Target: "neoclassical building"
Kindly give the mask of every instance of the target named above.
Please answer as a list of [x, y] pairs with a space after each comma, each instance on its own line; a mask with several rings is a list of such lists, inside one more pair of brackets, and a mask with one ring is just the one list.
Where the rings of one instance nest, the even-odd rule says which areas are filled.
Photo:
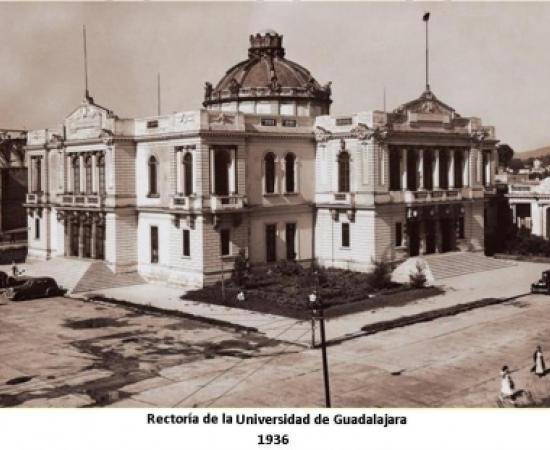
[[116, 273], [138, 271], [144, 278], [179, 284], [204, 284], [231, 270], [236, 255], [243, 248], [253, 264], [264, 264], [286, 259], [305, 261], [318, 260], [322, 265], [367, 270], [375, 259], [396, 261], [421, 253], [483, 249], [484, 200], [492, 191], [496, 141], [492, 127], [482, 127], [479, 119], [462, 117], [428, 91], [389, 114], [377, 111], [337, 117], [330, 115], [331, 95], [330, 83], [321, 86], [306, 69], [286, 58], [281, 35], [270, 31], [250, 36], [248, 58], [229, 69], [215, 86], [206, 82], [203, 109], [138, 119], [123, 119], [97, 103], [86, 93], [83, 103], [56, 128], [28, 132], [26, 154], [29, 170], [29, 192], [25, 203], [29, 225], [29, 256], [35, 258], [72, 257], [102, 260]]

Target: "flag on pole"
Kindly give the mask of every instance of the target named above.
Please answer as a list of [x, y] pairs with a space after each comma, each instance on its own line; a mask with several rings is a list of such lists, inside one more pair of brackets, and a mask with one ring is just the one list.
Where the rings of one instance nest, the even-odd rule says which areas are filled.
[[429, 20], [430, 14], [429, 12], [426, 12], [423, 17], [423, 21], [427, 22]]

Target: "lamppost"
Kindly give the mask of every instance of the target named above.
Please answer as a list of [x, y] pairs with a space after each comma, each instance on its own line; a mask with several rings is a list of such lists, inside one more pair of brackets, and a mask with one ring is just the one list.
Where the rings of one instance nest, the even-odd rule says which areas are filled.
[[[309, 295], [309, 303], [312, 310], [312, 325], [317, 317], [320, 323], [321, 345], [322, 353], [323, 373], [325, 393], [325, 403], [327, 408], [331, 407], [330, 393], [329, 380], [328, 365], [326, 347], [325, 325], [324, 320], [324, 309], [320, 297], [318, 294], [318, 282], [317, 285], [317, 290]], [[314, 339], [314, 335], [312, 335], [313, 341]], [[314, 327], [312, 331], [314, 334]]]

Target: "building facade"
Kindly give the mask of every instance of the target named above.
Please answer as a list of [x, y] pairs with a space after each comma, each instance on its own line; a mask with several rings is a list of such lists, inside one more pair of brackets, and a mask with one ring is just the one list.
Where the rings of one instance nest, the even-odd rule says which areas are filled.
[[367, 270], [375, 259], [399, 260], [411, 255], [458, 249], [478, 250], [483, 248], [483, 216], [485, 196], [490, 194], [496, 160], [494, 130], [481, 126], [479, 119], [463, 118], [429, 92], [389, 114], [375, 111], [343, 117], [330, 116], [331, 86], [319, 84], [305, 68], [285, 58], [281, 35], [270, 31], [251, 36], [248, 58], [231, 68], [215, 86], [206, 82], [203, 109], [138, 119], [121, 119], [111, 111], [96, 104], [88, 94], [82, 104], [57, 128], [29, 132], [26, 153], [29, 170], [29, 190], [26, 201], [29, 230], [29, 256], [36, 258], [73, 257], [103, 260], [116, 273], [138, 271], [144, 278], [178, 284], [202, 284], [214, 281], [231, 269], [236, 255], [243, 250], [252, 264], [269, 264], [286, 258], [305, 262], [315, 259], [325, 266]]

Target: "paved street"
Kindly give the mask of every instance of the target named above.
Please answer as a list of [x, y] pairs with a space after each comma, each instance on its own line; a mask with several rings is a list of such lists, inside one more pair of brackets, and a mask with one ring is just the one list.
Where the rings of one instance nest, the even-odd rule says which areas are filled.
[[[277, 341], [260, 335], [177, 317], [148, 314], [104, 303], [92, 303], [69, 299], [56, 298], [0, 305], [0, 404], [4, 406], [71, 406], [108, 405], [132, 407], [217, 406], [323, 406], [321, 352]], [[514, 301], [428, 322], [352, 339], [329, 348], [333, 406], [494, 406], [499, 387], [498, 369], [505, 363], [518, 372], [512, 373], [518, 387], [531, 389], [537, 398], [550, 397], [550, 375], [540, 380], [528, 372], [535, 344], [541, 344], [550, 358], [550, 298], [543, 296], [527, 296]]]

